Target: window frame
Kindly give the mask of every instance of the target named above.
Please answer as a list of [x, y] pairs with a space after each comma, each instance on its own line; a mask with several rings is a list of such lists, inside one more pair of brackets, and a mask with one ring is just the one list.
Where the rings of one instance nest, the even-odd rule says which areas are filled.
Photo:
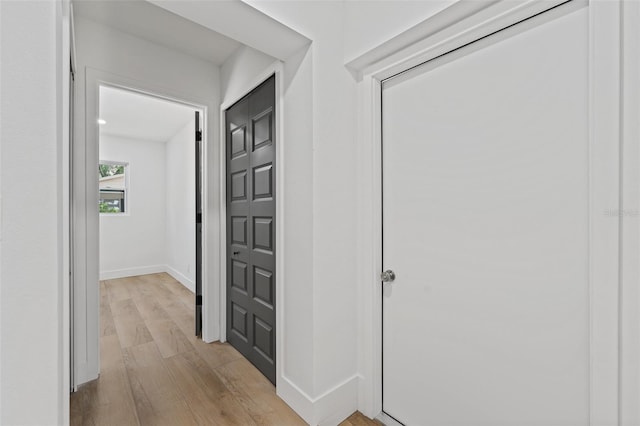
[[[99, 203], [103, 199], [102, 194], [103, 190], [106, 192], [112, 192], [122, 191], [122, 197], [120, 198], [123, 211], [115, 212], [99, 212], [99, 216], [128, 216], [130, 212], [129, 193], [129, 183], [130, 163], [123, 161], [99, 160], [98, 167], [102, 165], [119, 166], [123, 166], [124, 170], [124, 183], [123, 188], [102, 188], [98, 187], [98, 197]], [[119, 198], [110, 198], [114, 200]], [[100, 183], [100, 176], [99, 178], [98, 177]]]

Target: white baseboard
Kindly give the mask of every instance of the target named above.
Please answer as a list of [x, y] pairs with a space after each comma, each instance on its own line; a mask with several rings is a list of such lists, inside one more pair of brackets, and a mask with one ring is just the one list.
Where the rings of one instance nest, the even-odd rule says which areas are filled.
[[196, 293], [195, 292], [195, 283], [183, 274], [178, 271], [174, 268], [166, 264], [165, 272], [172, 276], [175, 279], [192, 292]]
[[168, 265], [154, 265], [148, 266], [107, 271], [100, 271], [100, 280], [116, 279], [141, 275], [166, 272], [192, 292], [195, 292], [195, 283], [183, 274], [178, 271], [174, 268]]
[[277, 385], [277, 395], [281, 398], [298, 414], [311, 426], [335, 426], [357, 411], [357, 400], [358, 376], [353, 376], [334, 387], [316, 398], [311, 398], [303, 391], [288, 379], [284, 377], [278, 378]]
[[100, 280], [114, 279], [134, 276], [157, 273], [166, 272], [166, 265], [150, 265], [152, 266], [147, 266], [107, 271], [100, 271]]
[[75, 389], [79, 386], [90, 381], [97, 379], [99, 376], [98, 366], [96, 365], [89, 366], [87, 363], [78, 362], [76, 366], [75, 377], [74, 376], [75, 382], [73, 385]]

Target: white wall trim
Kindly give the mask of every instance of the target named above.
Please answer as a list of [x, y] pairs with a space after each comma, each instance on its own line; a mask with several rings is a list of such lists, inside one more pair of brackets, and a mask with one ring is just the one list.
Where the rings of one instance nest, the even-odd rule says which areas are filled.
[[621, 227], [620, 231], [622, 258], [620, 297], [621, 321], [621, 341], [620, 374], [621, 380], [620, 425], [640, 425], [640, 350], [640, 148], [637, 144], [640, 139], [640, 81], [637, 77], [640, 73], [640, 29], [637, 24], [640, 20], [640, 2], [623, 2], [622, 43], [622, 82], [621, 93], [626, 94], [622, 100], [622, 145], [621, 149], [622, 169], [622, 182]]
[[178, 271], [174, 268], [168, 265], [152, 265], [146, 266], [106, 271], [100, 271], [100, 280], [106, 280], [124, 278], [150, 274], [163, 273], [167, 273], [180, 283], [186, 288], [192, 292], [195, 292], [195, 283], [183, 274]]
[[71, 197], [70, 188], [71, 170], [70, 166], [71, 143], [73, 130], [70, 126], [71, 119], [70, 79], [75, 58], [75, 44], [73, 34], [73, 12], [70, 0], [62, 0], [59, 4], [56, 14], [56, 28], [58, 41], [57, 54], [58, 81], [59, 91], [57, 98], [57, 116], [59, 132], [58, 139], [59, 191], [58, 197], [59, 207], [59, 242], [58, 253], [60, 290], [59, 295], [60, 328], [59, 332], [60, 386], [58, 395], [59, 413], [59, 424], [68, 424], [70, 420], [70, 406], [69, 408], [71, 381], [71, 354], [69, 350], [73, 338], [70, 319], [71, 307], [71, 244], [70, 201]]
[[[74, 198], [77, 202], [74, 212], [76, 220], [80, 215], [86, 222], [86, 227], [81, 228], [74, 224], [76, 245], [79, 239], [86, 241], [86, 251], [82, 253], [75, 252], [74, 263], [82, 273], [76, 275], [75, 287], [79, 296], [76, 300], [75, 312], [86, 314], [87, 321], [86, 344], [86, 364], [76, 360], [75, 386], [98, 377], [100, 361], [99, 340], [99, 217], [97, 199], [99, 191], [91, 189], [98, 187], [98, 178], [90, 164], [98, 163], [98, 138], [99, 131], [97, 122], [99, 105], [99, 86], [108, 86], [127, 90], [187, 105], [203, 112], [203, 125], [204, 143], [202, 155], [205, 162], [203, 192], [203, 213], [205, 218], [209, 217], [208, 193], [209, 189], [207, 156], [215, 141], [213, 134], [208, 129], [210, 118], [208, 112], [214, 110], [214, 105], [208, 100], [201, 99], [189, 93], [184, 93], [93, 68], [88, 67], [77, 72], [85, 72], [85, 107], [84, 118], [85, 126], [84, 163], [75, 165], [77, 173], [73, 180], [84, 180], [81, 191], [74, 187]], [[207, 262], [203, 261], [202, 268], [203, 290], [203, 340], [209, 342], [217, 339], [218, 324], [216, 315], [208, 313], [214, 305], [216, 293], [211, 291]], [[207, 259], [208, 247], [216, 243], [215, 233], [213, 240], [207, 236], [207, 221], [203, 221], [203, 259]], [[154, 272], [165, 272], [164, 264], [161, 270]], [[82, 320], [76, 314], [75, 321]]]
[[358, 277], [360, 334], [358, 344], [358, 363], [360, 375], [358, 394], [358, 410], [370, 418], [375, 418], [382, 410], [382, 289], [379, 275], [382, 270], [382, 219], [381, 130], [381, 81], [371, 75], [365, 75], [361, 83], [358, 104], [362, 125], [359, 133], [358, 156], [361, 160], [358, 165], [359, 182], [358, 215], [360, 219], [358, 231]]
[[590, 253], [589, 272], [591, 309], [590, 346], [590, 424], [618, 424], [620, 399], [619, 390], [619, 353], [620, 331], [619, 317], [620, 253], [620, 218], [605, 215], [606, 210], [620, 208], [620, 103], [621, 99], [620, 60], [620, 1], [592, 1], [589, 5], [589, 123], [590, 224], [589, 249]]
[[360, 328], [363, 332], [359, 340], [359, 369], [360, 373], [358, 409], [369, 417], [375, 417], [382, 411], [381, 332], [382, 301], [379, 274], [383, 269], [381, 258], [381, 233], [382, 215], [380, 154], [381, 142], [381, 81], [387, 78], [556, 6], [558, 13], [590, 6], [590, 57], [597, 59], [591, 65], [591, 118], [594, 125], [590, 132], [591, 160], [591, 232], [591, 262], [592, 319], [590, 352], [592, 357], [590, 414], [592, 424], [617, 424], [618, 346], [618, 287], [610, 284], [618, 282], [618, 221], [610, 217], [608, 222], [602, 220], [606, 206], [618, 206], [619, 151], [614, 141], [619, 140], [616, 124], [618, 120], [619, 86], [618, 63], [619, 41], [615, 34], [618, 30], [620, 1], [607, 2], [574, 0], [562, 6], [563, 1], [500, 1], [483, 3], [482, 7], [466, 2], [457, 3], [435, 15], [392, 41], [361, 56], [347, 65], [361, 79], [359, 87], [359, 114], [361, 118], [359, 137], [359, 218], [358, 269]]
[[310, 42], [310, 40], [277, 20], [265, 14], [243, 1], [222, 2], [216, 1], [182, 2], [178, 1], [148, 0], [153, 4], [215, 31], [252, 48], [265, 53], [275, 58], [285, 60]]
[[312, 398], [298, 387], [286, 377], [281, 377], [278, 383], [277, 395], [290, 405], [304, 420], [312, 426], [320, 425], [323, 426], [335, 426], [357, 410], [356, 403], [353, 397], [357, 392], [359, 377], [358, 375], [354, 375], [328, 390], [316, 398]]
[[195, 285], [194, 281], [190, 279], [180, 272], [174, 268], [166, 264], [163, 271], [170, 275], [179, 282], [186, 288], [195, 294]]
[[105, 271], [100, 271], [100, 280], [106, 280], [137, 276], [151, 274], [166, 272], [168, 267], [165, 265], [151, 265], [139, 267]]
[[[496, 1], [459, 1], [455, 3], [415, 26], [377, 47], [350, 61], [346, 65], [352, 72], [361, 77], [368, 74], [383, 79], [459, 47], [563, 3], [568, 0], [523, 0], [511, 1], [500, 0]], [[571, 0], [575, 3], [586, 4], [586, 0]]]

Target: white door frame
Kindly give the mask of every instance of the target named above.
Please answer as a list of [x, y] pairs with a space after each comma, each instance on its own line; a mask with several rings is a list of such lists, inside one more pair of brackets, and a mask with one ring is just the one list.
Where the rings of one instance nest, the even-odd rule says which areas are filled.
[[278, 60], [269, 66], [241, 90], [228, 96], [228, 100], [221, 104], [220, 108], [219, 151], [218, 161], [220, 187], [219, 240], [219, 297], [218, 301], [220, 332], [220, 342], [226, 342], [226, 281], [227, 277], [226, 264], [226, 196], [226, 128], [225, 111], [248, 94], [273, 75], [275, 75], [275, 134], [276, 138], [275, 145], [276, 171], [275, 169], [276, 189], [276, 280], [275, 284], [276, 318], [276, 389], [281, 382], [284, 369], [284, 287], [284, 269], [286, 253], [284, 243], [285, 192], [284, 187], [285, 167], [284, 160], [285, 144], [283, 136], [284, 111], [283, 107], [284, 93], [284, 71], [283, 63]]
[[[136, 80], [93, 68], [87, 68], [85, 76], [85, 98], [84, 108], [85, 142], [82, 155], [84, 162], [78, 162], [74, 180], [84, 180], [84, 190], [79, 190], [74, 186], [74, 198], [77, 202], [74, 208], [74, 248], [81, 238], [86, 245], [86, 250], [74, 250], [74, 255], [83, 257], [74, 259], [74, 264], [78, 269], [74, 273], [74, 292], [77, 296], [73, 309], [75, 322], [87, 318], [85, 333], [74, 333], [78, 338], [75, 343], [85, 348], [85, 357], [74, 357], [75, 363], [74, 386], [96, 378], [100, 369], [99, 330], [99, 232], [98, 191], [91, 188], [97, 188], [97, 177], [93, 165], [97, 165], [99, 158], [99, 129], [97, 121], [99, 110], [99, 86], [105, 86], [118, 88], [186, 105], [203, 111], [203, 148], [201, 153], [204, 163], [202, 192], [203, 196], [203, 216], [208, 219], [210, 211], [208, 207], [209, 189], [207, 167], [207, 159], [214, 140], [208, 132], [209, 120], [208, 113], [213, 107], [208, 101]], [[204, 219], [202, 232], [203, 340], [209, 342], [217, 339], [218, 325], [215, 311], [216, 303], [216, 293], [214, 285], [208, 279], [211, 268], [207, 265], [208, 253], [214, 243], [207, 236], [207, 221]], [[80, 336], [85, 336], [86, 341], [80, 341]], [[72, 349], [77, 352], [77, 346]]]
[[622, 25], [622, 90], [621, 145], [622, 152], [621, 209], [619, 216], [621, 220], [621, 252], [620, 307], [621, 311], [620, 358], [620, 399], [620, 425], [640, 425], [640, 356], [640, 188], [640, 121], [640, 78], [640, 29], [637, 24], [640, 20], [640, 2], [631, 1], [622, 3], [623, 18]]
[[589, 92], [590, 206], [590, 264], [589, 276], [591, 300], [590, 354], [590, 424], [619, 424], [619, 327], [620, 233], [619, 218], [604, 215], [606, 211], [620, 209], [620, 104], [621, 100], [620, 55], [621, 44], [620, 35], [621, 2], [617, 0], [572, 0], [567, 2], [562, 0], [501, 0], [497, 2], [458, 2], [401, 35], [347, 64], [361, 78], [359, 108], [362, 120], [359, 142], [359, 212], [360, 224], [358, 253], [361, 335], [359, 342], [359, 362], [361, 375], [358, 406], [360, 411], [373, 418], [382, 412], [382, 299], [379, 274], [385, 269], [382, 263], [381, 82], [385, 79], [554, 7], [559, 6], [553, 13], [589, 6]]

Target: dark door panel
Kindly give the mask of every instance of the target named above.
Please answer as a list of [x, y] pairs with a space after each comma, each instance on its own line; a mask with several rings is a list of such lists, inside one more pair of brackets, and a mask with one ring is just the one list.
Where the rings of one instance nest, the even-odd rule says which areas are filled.
[[275, 338], [275, 261], [276, 255], [275, 230], [275, 79], [273, 76], [226, 111], [227, 221], [227, 340], [261, 371], [270, 380], [275, 383], [275, 361], [276, 357]]

